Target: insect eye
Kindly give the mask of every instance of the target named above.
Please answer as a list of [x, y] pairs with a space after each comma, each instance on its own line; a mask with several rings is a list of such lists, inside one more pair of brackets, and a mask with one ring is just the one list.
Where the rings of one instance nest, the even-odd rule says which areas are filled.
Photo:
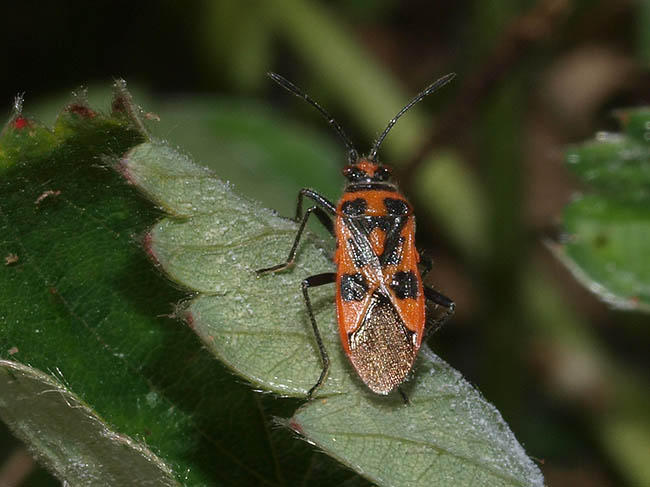
[[388, 167], [384, 166], [379, 166], [381, 167], [378, 167], [374, 174], [374, 178], [380, 181], [384, 181], [390, 178], [391, 176], [391, 171]]
[[366, 177], [366, 173], [359, 168], [353, 165], [348, 165], [343, 170], [343, 175], [351, 181], [358, 181]]

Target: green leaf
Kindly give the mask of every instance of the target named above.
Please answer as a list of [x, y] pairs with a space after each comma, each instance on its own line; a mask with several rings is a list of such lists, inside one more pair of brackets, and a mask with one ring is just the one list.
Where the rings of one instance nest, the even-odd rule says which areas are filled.
[[490, 404], [458, 373], [425, 346], [420, 353], [414, 384], [410, 384], [409, 406], [366, 394], [339, 394], [307, 405], [300, 409], [288, 423], [290, 427], [347, 465], [364, 474], [379, 485], [439, 486], [452, 485], [493, 486], [540, 486], [544, 484], [542, 475], [513, 436], [497, 410]]
[[570, 167], [596, 191], [574, 200], [565, 210], [563, 221], [567, 235], [564, 244], [551, 246], [555, 253], [584, 285], [602, 299], [617, 308], [650, 311], [650, 212], [648, 208], [650, 201], [650, 108], [641, 108], [635, 110], [621, 111], [618, 116], [624, 124], [624, 134], [599, 134], [595, 140], [567, 149], [567, 161]]
[[[285, 259], [288, 251], [287, 242], [297, 231], [295, 222], [275, 216], [272, 211], [231, 191], [228, 186], [212, 176], [210, 171], [195, 165], [189, 160], [164, 144], [141, 144], [128, 153], [120, 166], [127, 179], [145, 191], [155, 202], [173, 216], [157, 223], [145, 239], [148, 251], [174, 281], [203, 294], [191, 302], [185, 311], [186, 318], [208, 347], [227, 364], [250, 379], [259, 386], [287, 395], [303, 397], [315, 382], [321, 371], [320, 359], [316, 349], [307, 338], [307, 319], [296, 275], [304, 276], [331, 270], [332, 264], [326, 253], [315, 245], [305, 246], [295, 267], [295, 273], [256, 277], [254, 270]], [[351, 374], [342, 372], [344, 360], [338, 355], [331, 357], [334, 363], [324, 392], [338, 384], [337, 391], [344, 390]], [[317, 320], [328, 314], [326, 322], [333, 326], [333, 308], [318, 296], [331, 297], [331, 292], [317, 288], [314, 293]], [[278, 367], [284, 381], [255, 380], [258, 375], [266, 376]], [[332, 327], [326, 343], [335, 350], [337, 336]], [[292, 323], [294, 327], [281, 327], [284, 322]], [[300, 353], [305, 347], [313, 353]]]
[[[310, 485], [364, 485], [364, 481], [314, 450], [298, 444], [288, 431], [268, 427], [272, 417], [295, 409], [291, 403], [256, 394], [216, 361], [187, 326], [168, 315], [186, 294], [170, 285], [152, 265], [141, 245], [144, 232], [160, 217], [160, 212], [113, 168], [127, 149], [147, 139], [129, 96], [120, 85], [113, 101], [113, 113], [108, 116], [88, 107], [84, 100], [75, 100], [58, 118], [52, 131], [19, 113], [9, 120], [0, 138], [0, 358], [31, 366], [31, 374], [64, 384], [67, 399], [73, 396], [84, 405], [83, 413], [100, 419], [98, 427], [115, 434], [112, 446], [93, 451], [98, 462], [114, 465], [111, 448], [124, 448], [129, 438], [133, 445], [144, 445], [173, 473], [175, 480], [185, 485], [296, 485], [310, 478]], [[78, 485], [120, 485], [105, 478], [95, 464], [86, 466], [87, 482], [74, 480], [76, 456], [61, 455], [46, 445], [76, 445], [78, 435], [95, 433], [57, 427], [58, 416], [39, 415], [4, 393], [3, 417], [60, 479]], [[78, 418], [75, 408], [60, 409], [66, 425]], [[160, 485], [159, 475], [142, 480], [139, 485]], [[89, 459], [92, 454], [79, 446], [79, 454]], [[42, 399], [33, 390], [35, 403]]]
[[[200, 294], [187, 303], [182, 314], [210, 351], [258, 387], [288, 396], [304, 397], [320, 373], [321, 364], [301, 297], [300, 280], [309, 275], [334, 269], [322, 244], [309, 235], [303, 243], [292, 271], [257, 278], [253, 270], [284, 260], [298, 226], [238, 194], [193, 162], [162, 143], [146, 143], [133, 148], [119, 165], [124, 175], [170, 214], [154, 226], [145, 239], [148, 252], [173, 280]], [[379, 485], [453, 485], [473, 478], [475, 485], [543, 485], [541, 473], [526, 455], [498, 413], [461, 376], [425, 348], [418, 361], [414, 379], [406, 386], [413, 403], [406, 407], [399, 396], [382, 397], [371, 394], [357, 378], [342, 353], [334, 316], [333, 289], [315, 288], [312, 294], [316, 317], [332, 361], [327, 381], [318, 393], [319, 399], [303, 406], [287, 424], [307, 440]]]
[[169, 467], [151, 452], [147, 446], [110, 429], [103, 419], [64, 386], [50, 376], [30, 367], [15, 362], [0, 360], [0, 416], [14, 431], [17, 436], [31, 443], [32, 449], [43, 463], [58, 474], [60, 480], [73, 485], [146, 485], [172, 486], [179, 485]]
[[619, 134], [602, 132], [596, 135], [595, 139], [567, 149], [566, 159], [570, 169], [589, 185], [609, 198], [629, 203], [646, 204], [650, 202], [650, 108], [641, 108], [636, 110], [621, 111], [618, 113], [620, 120], [624, 122], [625, 133]]
[[650, 311], [650, 251], [646, 243], [650, 241], [650, 213], [645, 207], [638, 205], [626, 205], [592, 193], [574, 201], [564, 209], [564, 224], [569, 236], [565, 245], [552, 247], [556, 253], [582, 283], [605, 301], [618, 308]]

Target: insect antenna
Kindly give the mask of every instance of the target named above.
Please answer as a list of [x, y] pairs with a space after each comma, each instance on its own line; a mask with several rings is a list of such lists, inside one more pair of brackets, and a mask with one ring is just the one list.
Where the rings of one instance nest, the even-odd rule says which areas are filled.
[[389, 121], [388, 125], [384, 131], [379, 137], [372, 148], [369, 155], [368, 160], [373, 162], [376, 161], [377, 153], [384, 139], [400, 117], [416, 104], [428, 95], [434, 92], [448, 83], [457, 75], [454, 73], [450, 73], [435, 81], [419, 94], [397, 113], [395, 117]]
[[335, 119], [331, 117], [327, 111], [308, 95], [295, 85], [279, 74], [272, 72], [268, 72], [267, 75], [278, 84], [295, 95], [303, 99], [317, 109], [328, 120], [328, 124], [334, 128], [343, 141], [348, 151], [348, 159], [351, 165], [358, 161], [358, 153], [349, 138]]

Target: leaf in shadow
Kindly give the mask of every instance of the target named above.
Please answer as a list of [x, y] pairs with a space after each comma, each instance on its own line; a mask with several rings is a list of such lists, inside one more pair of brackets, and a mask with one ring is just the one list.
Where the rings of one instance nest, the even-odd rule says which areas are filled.
[[[78, 98], [60, 114], [52, 130], [18, 112], [6, 124], [0, 135], [0, 320], [0, 359], [10, 360], [13, 368], [24, 367], [43, 384], [54, 381], [66, 390], [54, 395], [83, 403], [83, 408], [60, 408], [50, 416], [24, 406], [30, 397], [35, 405], [49, 396], [33, 388], [13, 399], [10, 388], [21, 384], [4, 381], [2, 398], [3, 418], [60, 479], [76, 485], [161, 485], [161, 472], [172, 472], [175, 481], [184, 485], [268, 485], [297, 484], [312, 471], [328, 470], [324, 485], [360, 481], [357, 477], [311, 449], [299, 448], [289, 432], [269, 427], [271, 415], [285, 415], [294, 408], [290, 401], [279, 401], [258, 394], [239, 382], [204, 348], [190, 328], [167, 315], [186, 294], [173, 286], [152, 266], [142, 247], [142, 235], [162, 214], [112, 167], [128, 149], [148, 139], [129, 94], [118, 84], [111, 114], [103, 114]], [[125, 447], [129, 444], [147, 448], [157, 463], [141, 470], [140, 482], [114, 482], [96, 465], [103, 462], [115, 474], [113, 451], [122, 447], [124, 456], [142, 456], [144, 450]], [[90, 451], [77, 439], [91, 439], [99, 431], [112, 432], [104, 439], [112, 444]], [[95, 431], [79, 420], [77, 429], [57, 426], [74, 424], [79, 415], [100, 419]], [[82, 458], [89, 459], [84, 469], [73, 463]], [[64, 445], [68, 450], [49, 449], [48, 445]], [[70, 450], [76, 445], [80, 449], [75, 456]], [[86, 474], [86, 482], [74, 476]], [[134, 465], [142, 458], [131, 458]]]
[[41, 461], [58, 474], [60, 479], [73, 485], [149, 485], [172, 486], [180, 485], [176, 480], [170, 468], [144, 445], [114, 431], [90, 408], [51, 376], [32, 368], [15, 362], [0, 360], [0, 417], [11, 426], [15, 434], [29, 442]]

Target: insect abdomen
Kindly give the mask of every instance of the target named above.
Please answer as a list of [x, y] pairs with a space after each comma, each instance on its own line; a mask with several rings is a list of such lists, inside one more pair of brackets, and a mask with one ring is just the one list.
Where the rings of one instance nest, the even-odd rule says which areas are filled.
[[388, 297], [377, 291], [372, 297], [370, 304], [359, 328], [349, 335], [348, 339], [350, 360], [365, 384], [376, 393], [385, 395], [392, 391], [395, 387], [404, 381], [412, 366], [417, 352], [413, 339], [414, 333], [407, 329], [395, 308]]

